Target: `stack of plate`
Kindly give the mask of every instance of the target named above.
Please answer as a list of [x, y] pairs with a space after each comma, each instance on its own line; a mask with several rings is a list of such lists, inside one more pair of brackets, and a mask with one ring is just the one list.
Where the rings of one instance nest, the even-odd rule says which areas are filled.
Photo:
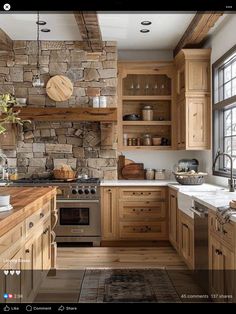
[[0, 195], [0, 212], [8, 211], [12, 209], [13, 208], [11, 204], [10, 203], [10, 195]]

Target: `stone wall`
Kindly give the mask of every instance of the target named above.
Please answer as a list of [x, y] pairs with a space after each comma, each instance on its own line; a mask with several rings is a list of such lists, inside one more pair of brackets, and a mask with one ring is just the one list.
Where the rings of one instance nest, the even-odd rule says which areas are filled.
[[[36, 73], [37, 51], [36, 41], [15, 41], [13, 54], [0, 54], [0, 93], [11, 92], [17, 97], [27, 97], [27, 106], [38, 107], [83, 107], [92, 106], [92, 98], [96, 95], [107, 95], [108, 107], [115, 107], [117, 103], [116, 87], [117, 83], [117, 49], [114, 42], [104, 42], [103, 52], [87, 52], [81, 49], [79, 42], [67, 42], [45, 41], [41, 42], [40, 71], [46, 85], [50, 77], [59, 74], [65, 75], [71, 79], [74, 87], [73, 94], [69, 100], [61, 102], [56, 102], [47, 97], [45, 88], [33, 88], [32, 83], [32, 77]], [[23, 128], [19, 127], [17, 146], [15, 150], [5, 150], [4, 152], [8, 157], [9, 166], [17, 166], [20, 176], [29, 176], [35, 173], [45, 176], [56, 166], [60, 163], [65, 163], [80, 171], [94, 177], [110, 179], [116, 178], [117, 157], [116, 152], [116, 143], [111, 147], [101, 147], [100, 123], [93, 122], [51, 122], [43, 122], [25, 123]]]

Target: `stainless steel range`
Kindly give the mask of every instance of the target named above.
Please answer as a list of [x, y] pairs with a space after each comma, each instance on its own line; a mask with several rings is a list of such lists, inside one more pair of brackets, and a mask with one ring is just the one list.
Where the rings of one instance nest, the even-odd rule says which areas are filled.
[[93, 246], [100, 246], [101, 234], [101, 226], [100, 193], [100, 180], [96, 178], [81, 179], [77, 179], [73, 181], [66, 181], [46, 179], [38, 179], [40, 178], [32, 179], [24, 178], [14, 182], [13, 185], [36, 186], [57, 186], [57, 199], [58, 221], [55, 230], [57, 243], [67, 242], [66, 243], [84, 242], [93, 243]]
[[58, 217], [58, 222], [55, 229], [57, 242], [92, 242], [94, 246], [100, 246], [101, 233], [100, 202], [100, 194], [99, 179], [89, 178], [91, 179], [80, 179], [75, 182], [63, 184], [58, 187], [57, 201]]

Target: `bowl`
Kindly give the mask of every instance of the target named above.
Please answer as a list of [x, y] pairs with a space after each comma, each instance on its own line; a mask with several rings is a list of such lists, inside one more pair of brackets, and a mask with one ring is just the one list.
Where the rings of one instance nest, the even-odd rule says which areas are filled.
[[162, 138], [160, 137], [153, 137], [152, 140], [154, 146], [158, 146], [161, 145], [162, 142]]
[[124, 115], [123, 118], [124, 121], [137, 121], [141, 119], [141, 118], [139, 114], [126, 114], [128, 115]]

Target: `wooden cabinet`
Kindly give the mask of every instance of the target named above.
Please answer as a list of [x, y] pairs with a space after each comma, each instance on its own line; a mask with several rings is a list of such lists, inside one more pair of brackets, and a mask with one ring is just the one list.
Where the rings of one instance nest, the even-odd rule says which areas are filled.
[[17, 141], [17, 129], [16, 125], [11, 123], [8, 123], [3, 126], [6, 128], [6, 132], [4, 134], [0, 134], [0, 148], [3, 149], [13, 149], [16, 147]]
[[226, 302], [235, 302], [236, 298], [236, 278], [235, 274], [236, 260], [235, 237], [236, 235], [235, 224], [231, 222], [224, 225], [223, 226], [219, 225], [218, 219], [214, 213], [210, 211], [209, 216], [209, 281], [210, 293], [213, 294], [217, 301]]
[[[174, 116], [173, 112], [174, 78], [174, 67], [173, 62], [119, 62], [118, 67], [118, 146], [121, 151], [142, 149], [143, 150], [168, 150], [173, 148], [173, 143], [172, 139], [174, 130], [173, 126]], [[153, 137], [162, 138], [161, 144], [155, 145], [145, 146], [143, 142], [143, 136], [148, 133]], [[152, 107], [153, 113], [153, 118], [148, 121], [143, 119], [142, 112], [144, 105], [148, 105]], [[127, 120], [123, 117], [131, 114], [135, 114], [139, 116], [138, 121]], [[123, 141], [124, 135], [128, 138], [133, 138], [135, 143], [129, 146]]]
[[178, 249], [178, 208], [177, 195], [177, 191], [173, 189], [169, 189], [169, 240], [176, 250], [177, 249]]
[[50, 269], [51, 263], [51, 221], [50, 216], [49, 216], [43, 225], [42, 242], [42, 269], [43, 271], [47, 271]]
[[117, 197], [117, 188], [115, 187], [103, 187], [101, 190], [101, 222], [102, 236], [102, 240], [114, 240], [118, 239], [118, 217], [117, 206], [118, 202]]
[[191, 150], [203, 150], [211, 148], [211, 113], [210, 94], [211, 90], [210, 85], [210, 49], [182, 49], [177, 55], [175, 59], [176, 71], [176, 91], [177, 131], [178, 129], [176, 142], [178, 149]]
[[148, 241], [167, 240], [168, 238], [168, 230], [167, 191], [167, 187], [102, 187], [102, 240], [107, 241], [111, 240], [128, 241], [142, 241], [150, 240]]
[[192, 219], [181, 211], [179, 211], [179, 228], [178, 233], [179, 239], [179, 252], [180, 254], [184, 259], [189, 268], [194, 269], [194, 228]]

